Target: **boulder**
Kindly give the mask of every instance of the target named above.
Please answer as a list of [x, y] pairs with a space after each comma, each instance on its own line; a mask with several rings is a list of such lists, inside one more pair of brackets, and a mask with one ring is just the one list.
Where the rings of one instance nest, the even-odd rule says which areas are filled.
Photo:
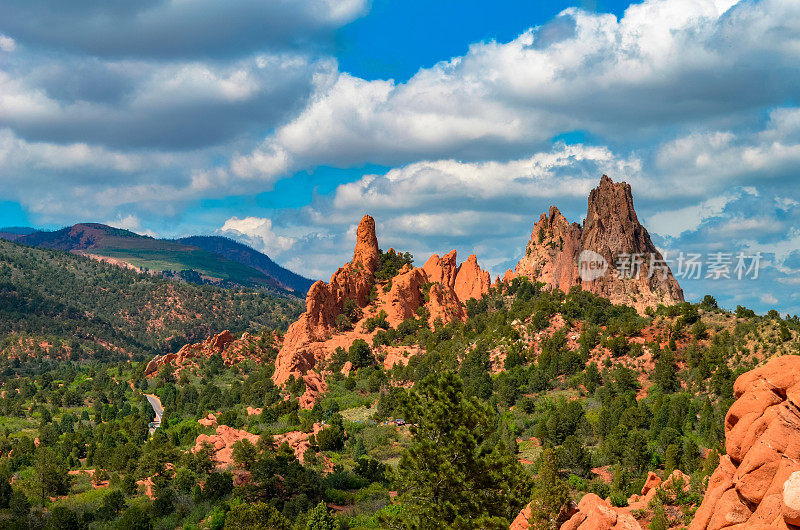
[[613, 507], [598, 496], [590, 493], [583, 496], [578, 505], [578, 511], [571, 518], [561, 525], [561, 530], [638, 530], [642, 528], [636, 520], [626, 509]]
[[734, 384], [735, 403], [731, 406], [725, 420], [725, 429], [727, 454], [721, 457], [719, 465], [711, 477], [703, 500], [690, 526], [691, 530], [716, 529], [734, 525], [742, 529], [755, 528], [795, 528], [800, 522], [800, 407], [800, 356], [783, 356], [772, 360], [762, 366], [740, 376]]

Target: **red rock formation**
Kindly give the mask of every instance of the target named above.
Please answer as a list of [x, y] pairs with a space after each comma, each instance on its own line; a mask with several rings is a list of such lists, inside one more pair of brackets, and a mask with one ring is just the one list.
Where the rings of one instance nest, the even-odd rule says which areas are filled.
[[345, 299], [352, 299], [361, 307], [368, 305], [368, 296], [375, 282], [374, 274], [379, 258], [379, 252], [375, 229], [375, 223], [372, 217], [365, 215], [360, 221], [357, 231], [357, 240], [352, 261], [336, 271], [328, 284], [318, 281], [314, 283], [307, 294], [306, 303], [306, 312], [287, 330], [281, 350], [276, 361], [276, 369], [273, 379], [278, 384], [283, 384], [292, 375], [300, 376], [313, 367], [317, 360], [313, 350], [308, 347], [309, 343], [326, 340], [336, 329], [336, 317], [341, 313]]
[[428, 279], [424, 270], [417, 268], [412, 269], [405, 267], [398, 275], [393, 278], [384, 309], [388, 315], [387, 320], [392, 327], [396, 327], [406, 319], [414, 317], [416, 310], [426, 302], [422, 290]]
[[783, 356], [772, 360], [763, 366], [741, 375], [734, 384], [735, 401], [726, 416], [725, 427], [727, 454], [722, 456], [718, 467], [710, 478], [703, 501], [690, 526], [690, 530], [717, 529], [728, 527], [740, 529], [794, 529], [800, 525], [800, 356]]
[[[385, 310], [389, 324], [395, 327], [407, 319], [420, 317], [419, 307], [424, 307], [429, 315], [428, 324], [433, 325], [437, 322], [446, 323], [467, 318], [465, 309], [455, 290], [459, 270], [463, 269], [462, 292], [471, 297], [486, 292], [489, 286], [488, 274], [480, 270], [474, 257], [462, 269], [457, 266], [455, 250], [442, 257], [433, 255], [422, 269], [406, 265], [390, 281], [376, 286], [375, 271], [380, 257], [373, 218], [365, 215], [359, 225], [353, 260], [333, 274], [329, 283], [317, 282], [310, 288], [306, 301], [306, 312], [289, 327], [276, 361], [276, 369], [272, 379], [281, 386], [293, 375], [299, 377], [309, 372], [319, 361], [329, 358], [338, 346], [347, 349], [356, 338], [370, 341], [375, 332], [364, 333], [363, 321]], [[352, 331], [337, 331], [336, 321], [346, 299], [352, 299], [363, 311], [362, 321], [356, 323]], [[302, 406], [314, 406], [310, 395], [303, 401]], [[374, 286], [378, 299], [369, 299]], [[393, 362], [405, 357], [394, 355]]]
[[327, 384], [317, 372], [314, 371], [310, 371], [303, 375], [303, 379], [306, 385], [306, 389], [299, 399], [299, 404], [302, 408], [311, 409], [314, 405], [319, 397], [327, 391]]
[[422, 268], [427, 276], [428, 281], [438, 283], [445, 287], [452, 289], [455, 287], [456, 277], [458, 268], [456, 259], [457, 255], [456, 250], [453, 250], [441, 258], [436, 254], [432, 255]]
[[476, 254], [471, 254], [467, 260], [459, 266], [455, 279], [454, 289], [456, 294], [460, 301], [465, 302], [472, 298], [480, 299], [485, 294], [486, 294], [491, 286], [491, 277], [488, 271], [482, 270], [478, 264]]
[[626, 509], [613, 507], [595, 494], [586, 494], [578, 504], [578, 512], [561, 526], [561, 530], [640, 530], [641, 527], [634, 517]]
[[[652, 241], [647, 231], [639, 222], [634, 209], [630, 185], [624, 182], [615, 183], [604, 174], [598, 187], [591, 191], [588, 201], [587, 215], [582, 227], [576, 223], [570, 224], [557, 208], [553, 207], [536, 222], [524, 256], [517, 265], [514, 273], [506, 272], [505, 281], [520, 275], [528, 276], [531, 280], [545, 283], [550, 288], [558, 288], [565, 292], [577, 285], [596, 294], [610, 299], [613, 303], [631, 305], [641, 312], [660, 303], [669, 305], [683, 301], [683, 292]], [[597, 278], [581, 273], [579, 258], [584, 251], [591, 251], [608, 264], [608, 270]], [[625, 264], [622, 255], [638, 254], [642, 262], [638, 267], [638, 274], [631, 274], [631, 266]]]
[[510, 526], [509, 530], [527, 530], [531, 527], [529, 522], [531, 515], [531, 508], [529, 503], [523, 509], [512, 522]]
[[655, 496], [659, 487], [662, 483], [662, 479], [652, 472], [649, 472], [644, 486], [643, 487], [640, 495], [632, 495], [628, 500], [628, 506], [630, 510], [647, 509], [650, 502]]
[[[613, 507], [598, 496], [590, 493], [585, 495], [578, 504], [577, 509], [571, 517], [561, 525], [560, 530], [641, 530], [641, 527], [627, 509]], [[510, 530], [530, 530], [531, 507], [529, 503], [519, 514], [510, 525]]]
[[438, 284], [433, 284], [429, 290], [429, 299], [426, 305], [429, 313], [429, 321], [432, 325], [437, 322], [444, 324], [454, 321], [466, 319], [466, 312], [461, 302], [454, 291]]
[[212, 427], [217, 425], [217, 421], [216, 417], [213, 413], [209, 413], [207, 416], [198, 420], [199, 424], [205, 427]]
[[273, 441], [275, 446], [278, 447], [284, 443], [287, 443], [293, 451], [300, 462], [304, 463], [305, 452], [309, 449], [311, 445], [310, 440], [311, 436], [319, 433], [325, 427], [319, 423], [313, 424], [311, 433], [307, 433], [300, 431], [293, 431], [274, 436]]
[[194, 364], [196, 359], [207, 358], [215, 354], [221, 354], [224, 364], [231, 365], [238, 363], [248, 357], [245, 346], [249, 345], [252, 337], [248, 333], [244, 333], [241, 339], [235, 340], [229, 331], [226, 330], [200, 343], [184, 345], [177, 353], [157, 356], [150, 361], [145, 369], [145, 375], [150, 376], [156, 373], [164, 366], [169, 365], [179, 368], [188, 365]]
[[629, 511], [641, 510], [645, 510], [649, 509], [650, 501], [656, 496], [658, 489], [666, 489], [668, 490], [680, 481], [683, 491], [689, 491], [691, 478], [676, 468], [664, 482], [653, 472], [649, 472], [647, 478], [640, 495], [633, 495], [629, 498], [627, 507]]
[[192, 450], [193, 454], [203, 449], [206, 443], [212, 447], [212, 452], [211, 456], [218, 468], [223, 468], [233, 465], [233, 446], [238, 440], [247, 439], [254, 445], [258, 443], [259, 436], [246, 431], [233, 428], [226, 425], [219, 425], [216, 429], [216, 434], [210, 435], [201, 434], [197, 437], [195, 445]]
[[374, 274], [380, 258], [380, 253], [377, 240], [374, 219], [366, 214], [360, 222], [357, 230], [356, 239], [356, 246], [354, 250], [354, 255], [351, 264], [356, 265], [362, 265], [370, 274]]

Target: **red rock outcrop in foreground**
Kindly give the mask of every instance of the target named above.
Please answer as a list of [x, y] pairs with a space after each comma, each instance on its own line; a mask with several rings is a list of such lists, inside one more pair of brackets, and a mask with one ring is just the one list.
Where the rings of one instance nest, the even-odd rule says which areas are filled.
[[246, 346], [250, 344], [251, 340], [250, 334], [245, 332], [240, 339], [234, 339], [230, 332], [226, 330], [199, 343], [184, 345], [178, 352], [154, 357], [148, 364], [145, 370], [145, 375], [149, 376], [158, 372], [163, 366], [170, 365], [179, 369], [196, 364], [198, 359], [207, 358], [215, 354], [220, 354], [225, 365], [235, 365], [248, 357]]
[[[577, 509], [569, 519], [561, 525], [560, 530], [640, 530], [641, 526], [626, 509], [613, 507], [608, 503], [595, 494], [586, 494], [578, 504]], [[527, 505], [518, 515], [510, 526], [510, 530], [530, 530], [531, 505]]]
[[[570, 224], [555, 205], [536, 222], [524, 256], [518, 263], [514, 272], [508, 271], [503, 278], [506, 282], [516, 276], [527, 276], [533, 281], [543, 282], [550, 288], [557, 288], [565, 292], [577, 285], [595, 294], [608, 298], [612, 303], [631, 305], [641, 312], [660, 303], [670, 305], [684, 301], [683, 292], [652, 241], [647, 231], [639, 222], [634, 209], [630, 185], [624, 182], [615, 183], [604, 174], [599, 185], [590, 193], [586, 218], [582, 226], [576, 223]], [[579, 258], [584, 251], [594, 252], [608, 263], [608, 270], [597, 279], [585, 274], [582, 279]], [[619, 255], [631, 253], [641, 255], [642, 261], [637, 277], [624, 276], [617, 273], [630, 271], [630, 267], [618, 264]], [[651, 260], [656, 266], [651, 268]]]
[[233, 428], [226, 425], [219, 425], [216, 429], [216, 434], [209, 435], [203, 434], [198, 435], [195, 445], [192, 450], [193, 454], [203, 450], [205, 444], [208, 444], [212, 450], [211, 456], [217, 467], [221, 468], [233, 465], [233, 446], [238, 440], [247, 439], [254, 445], [258, 444], [259, 436], [246, 431]]
[[[202, 434], [198, 435], [194, 446], [191, 451], [196, 453], [204, 449], [207, 444], [211, 450], [210, 455], [217, 468], [225, 468], [233, 466], [233, 446], [237, 441], [245, 439], [256, 445], [260, 439], [259, 435], [252, 434], [244, 430], [237, 429], [224, 425], [216, 426], [216, 433], [210, 435]], [[323, 428], [322, 424], [316, 423], [312, 426], [312, 432], [306, 433], [299, 431], [294, 431], [275, 436], [273, 440], [275, 447], [279, 446], [284, 442], [288, 444], [300, 462], [304, 463], [304, 455], [311, 445], [309, 441], [310, 437], [319, 433]], [[201, 425], [209, 426], [209, 423], [200, 419]]]
[[[629, 498], [627, 507], [615, 507], [595, 494], [585, 494], [579, 504], [570, 511], [570, 518], [560, 526], [560, 530], [609, 530], [613, 529], [622, 530], [639, 530], [645, 527], [647, 521], [640, 523], [632, 514], [636, 512], [647, 512], [649, 508], [649, 503], [656, 495], [659, 489], [673, 487], [677, 481], [681, 481], [684, 491], [688, 491], [690, 486], [690, 477], [679, 470], [675, 470], [664, 482], [654, 473], [649, 473], [640, 495], [634, 495]], [[510, 526], [510, 530], [529, 530], [530, 526], [531, 509], [529, 504], [518, 515]], [[652, 516], [651, 512], [644, 517]]]
[[[437, 322], [446, 323], [467, 318], [463, 302], [473, 297], [478, 298], [487, 292], [491, 284], [489, 273], [480, 269], [473, 255], [462, 266], [457, 265], [455, 250], [442, 257], [434, 254], [421, 269], [405, 266], [388, 282], [376, 282], [375, 273], [380, 261], [380, 255], [373, 218], [366, 214], [359, 223], [353, 259], [335, 272], [328, 283], [319, 281], [312, 285], [306, 299], [306, 312], [289, 327], [276, 360], [276, 369], [273, 378], [276, 384], [283, 385], [291, 376], [300, 377], [312, 370], [318, 362], [330, 358], [337, 347], [348, 348], [354, 339], [361, 338], [370, 342], [375, 332], [364, 332], [363, 322], [385, 310], [387, 323], [395, 327], [408, 318], [416, 318], [419, 307], [424, 307], [428, 315], [428, 323], [432, 326]], [[350, 331], [337, 331], [337, 317], [342, 313], [344, 304], [347, 299], [353, 300], [362, 311], [363, 316]], [[370, 301], [370, 294], [374, 286], [377, 297]], [[313, 401], [306, 400], [305, 406], [313, 406]], [[396, 351], [391, 359], [397, 359]]]
[[721, 528], [750, 529], [800, 529], [800, 356], [783, 356], [772, 360], [763, 366], [741, 375], [734, 384], [734, 394], [737, 399], [726, 416], [725, 425], [727, 455], [722, 456], [719, 466], [710, 478], [704, 498], [690, 526], [690, 530], [716, 530]]

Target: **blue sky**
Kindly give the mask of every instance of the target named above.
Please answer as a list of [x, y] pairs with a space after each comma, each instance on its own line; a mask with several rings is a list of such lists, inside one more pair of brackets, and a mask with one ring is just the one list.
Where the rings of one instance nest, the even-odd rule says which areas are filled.
[[0, 5], [0, 224], [57, 227], [82, 221], [102, 222], [161, 237], [220, 232], [248, 242], [299, 273], [325, 278], [351, 254], [356, 221], [366, 212], [376, 217], [381, 245], [410, 250], [420, 260], [456, 247], [462, 259], [474, 251], [482, 265], [498, 275], [518, 261], [536, 218], [553, 203], [578, 223], [585, 212], [587, 194], [603, 173], [632, 184], [638, 214], [665, 252], [763, 252], [761, 277], [749, 282], [692, 280], [681, 282], [690, 300], [711, 292], [726, 306], [800, 313], [800, 197], [800, 3], [783, 1], [689, 0], [534, 2], [312, 0], [173, 3], [165, 0], [68, 4], [54, 0], [10, 0]]

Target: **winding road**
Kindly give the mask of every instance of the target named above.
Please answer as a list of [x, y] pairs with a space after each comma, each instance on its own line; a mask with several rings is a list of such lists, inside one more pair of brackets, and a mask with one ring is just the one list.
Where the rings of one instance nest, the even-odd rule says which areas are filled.
[[153, 409], [155, 413], [156, 417], [153, 422], [151, 422], [149, 426], [149, 431], [151, 435], [160, 425], [164, 410], [159, 398], [153, 394], [144, 394]]

